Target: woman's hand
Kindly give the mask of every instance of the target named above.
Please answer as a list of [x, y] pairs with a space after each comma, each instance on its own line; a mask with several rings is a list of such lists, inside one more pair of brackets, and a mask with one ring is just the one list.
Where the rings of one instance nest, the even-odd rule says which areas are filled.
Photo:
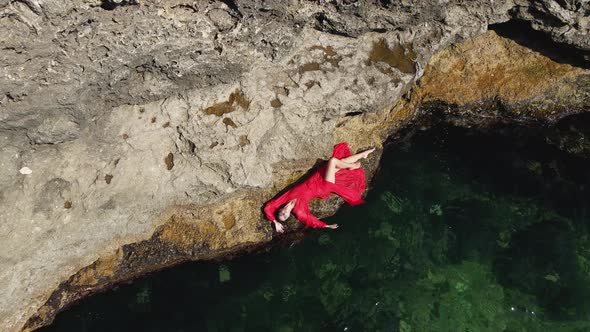
[[284, 226], [280, 223], [275, 220], [272, 222], [276, 225], [275, 226], [277, 233], [283, 233], [284, 231]]
[[337, 224], [328, 224], [330, 225], [326, 225], [325, 228], [336, 229], [340, 226]]

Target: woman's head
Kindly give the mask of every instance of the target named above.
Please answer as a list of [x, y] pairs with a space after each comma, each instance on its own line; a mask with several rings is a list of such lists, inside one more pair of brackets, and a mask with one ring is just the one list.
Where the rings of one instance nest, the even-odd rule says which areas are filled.
[[283, 222], [287, 220], [290, 216], [290, 211], [288, 211], [287, 206], [286, 204], [285, 206], [278, 210], [278, 220], [281, 222]]
[[296, 203], [297, 199], [293, 199], [278, 210], [278, 212], [277, 216], [279, 221], [283, 222], [287, 220], [290, 216], [292, 210]]

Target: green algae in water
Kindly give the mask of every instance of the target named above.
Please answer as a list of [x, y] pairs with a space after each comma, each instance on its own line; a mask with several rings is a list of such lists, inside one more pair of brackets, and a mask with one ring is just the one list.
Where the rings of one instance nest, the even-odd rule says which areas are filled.
[[219, 265], [219, 280], [221, 283], [225, 282], [230, 281], [231, 277], [230, 272], [226, 266], [224, 265]]
[[540, 139], [498, 135], [490, 136], [450, 127], [441, 127], [417, 134], [411, 141], [387, 151], [375, 187], [369, 194], [365, 206], [345, 207], [329, 221], [342, 225], [337, 231], [311, 230], [307, 239], [291, 246], [222, 263], [209, 262], [188, 264], [148, 276], [134, 283], [93, 297], [59, 315], [54, 324], [41, 331], [375, 331], [590, 331], [590, 239], [588, 201], [590, 161], [563, 153]]

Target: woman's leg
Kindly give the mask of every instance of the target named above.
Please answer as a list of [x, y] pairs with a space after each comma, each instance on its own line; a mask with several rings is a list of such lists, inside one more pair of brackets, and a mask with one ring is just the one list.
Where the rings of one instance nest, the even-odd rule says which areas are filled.
[[325, 180], [332, 183], [335, 183], [335, 175], [338, 170], [342, 168], [347, 168], [352, 169], [359, 168], [361, 164], [357, 163], [350, 163], [333, 157], [328, 160], [324, 177]]
[[325, 180], [332, 183], [335, 183], [335, 175], [338, 170], [342, 168], [355, 169], [360, 167], [359, 159], [365, 158], [376, 149], [372, 148], [370, 149], [345, 158], [339, 159], [333, 157], [329, 159], [324, 177]]
[[355, 154], [345, 158], [340, 159], [341, 161], [349, 163], [354, 163], [363, 158], [368, 158], [366, 157], [376, 149], [372, 148], [371, 149], [364, 151], [360, 153]]

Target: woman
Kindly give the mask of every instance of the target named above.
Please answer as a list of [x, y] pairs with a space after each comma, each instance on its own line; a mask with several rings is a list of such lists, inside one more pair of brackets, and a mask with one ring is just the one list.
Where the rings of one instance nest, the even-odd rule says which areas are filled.
[[339, 228], [337, 224], [326, 224], [310, 213], [308, 204], [311, 199], [317, 197], [324, 199], [328, 198], [332, 193], [336, 193], [351, 205], [357, 205], [363, 203], [361, 196], [365, 188], [365, 174], [358, 160], [365, 158], [376, 149], [373, 148], [352, 156], [347, 143], [338, 143], [334, 148], [332, 157], [305, 181], [274, 199], [268, 202], [264, 208], [265, 217], [275, 224], [276, 230], [281, 234], [284, 230], [284, 226], [277, 221], [274, 214], [279, 209], [277, 216], [279, 221], [283, 222], [289, 218], [290, 214], [294, 212], [297, 218], [308, 227], [317, 228], [327, 228], [334, 229]]

